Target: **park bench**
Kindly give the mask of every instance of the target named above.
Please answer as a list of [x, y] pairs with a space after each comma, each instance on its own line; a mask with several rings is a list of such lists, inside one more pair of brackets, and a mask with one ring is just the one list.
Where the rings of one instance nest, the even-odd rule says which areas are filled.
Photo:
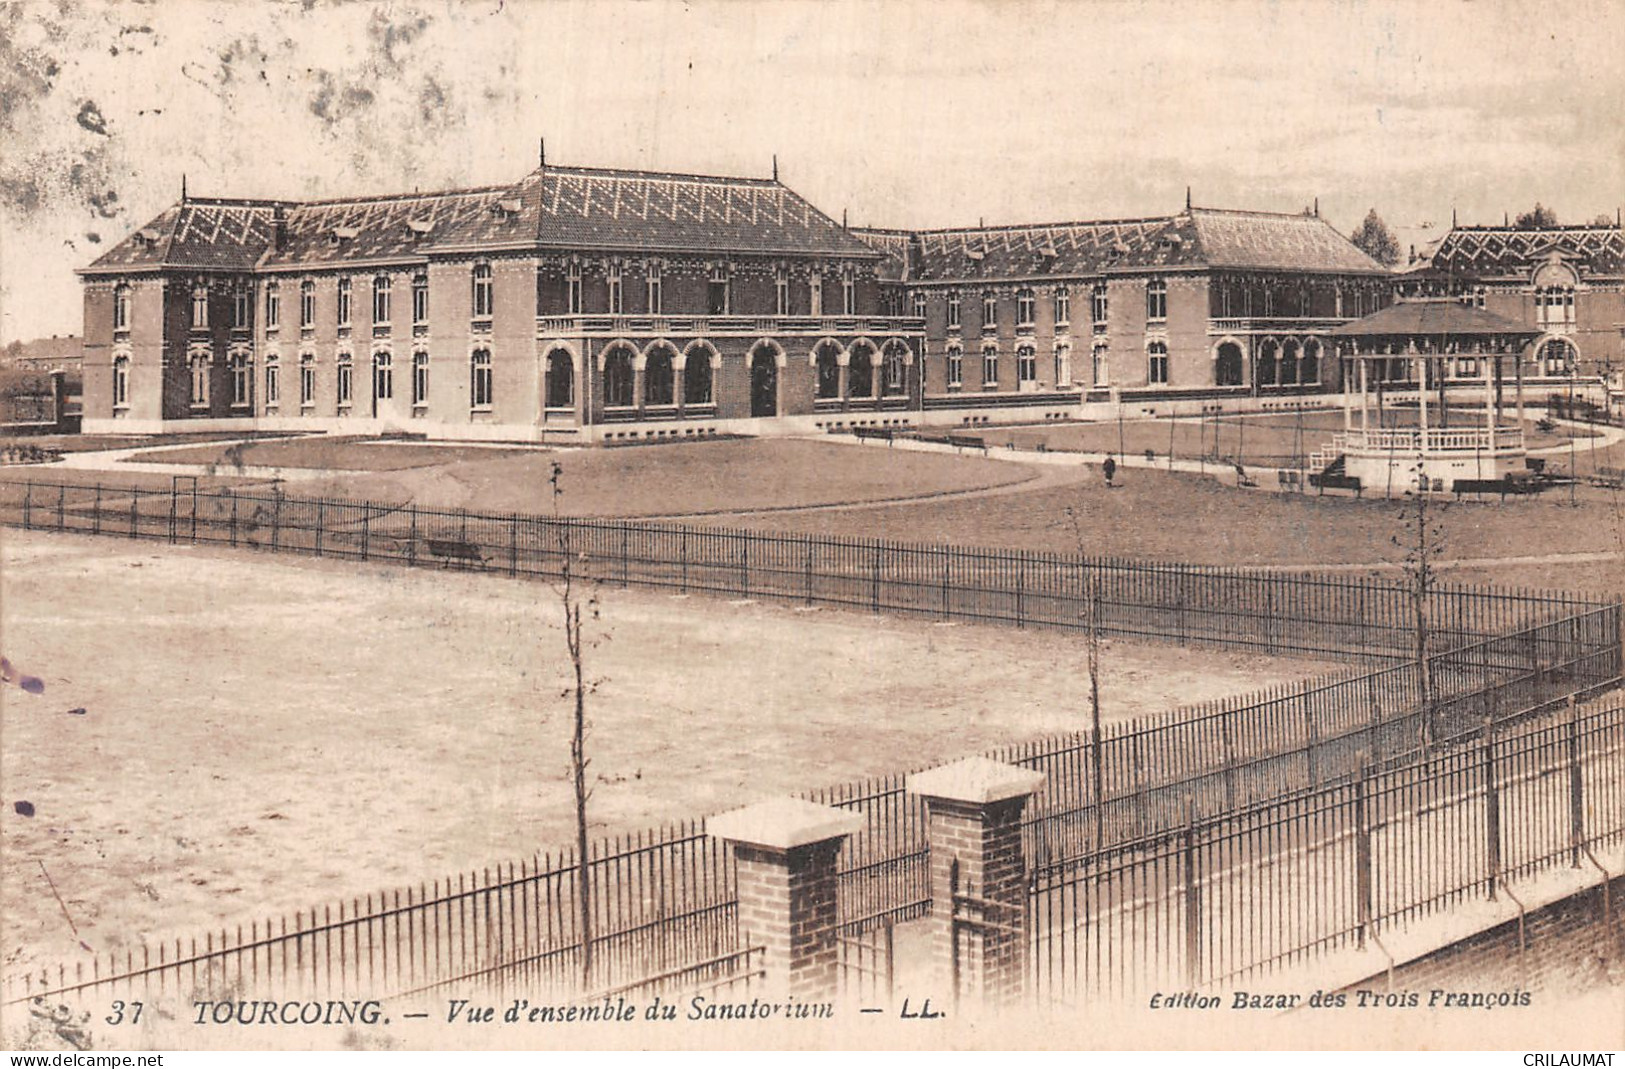
[[1358, 499], [1363, 493], [1363, 484], [1359, 477], [1342, 474], [1328, 473], [1312, 474], [1308, 477], [1309, 484], [1316, 487], [1323, 493], [1327, 489], [1352, 490]]
[[854, 436], [861, 440], [867, 439], [891, 441], [894, 436], [892, 429], [888, 428], [863, 427], [859, 426], [852, 429]]
[[424, 543], [429, 555], [441, 559], [449, 566], [456, 561], [472, 565], [476, 564], [483, 565], [486, 559], [480, 547], [476, 544], [464, 541], [449, 539], [427, 538]]
[[1540, 482], [1526, 475], [1514, 474], [1502, 479], [1454, 479], [1451, 488], [1458, 498], [1466, 493], [1481, 494], [1490, 493], [1499, 495], [1503, 501], [1508, 494], [1515, 495], [1529, 495], [1539, 493], [1543, 487]]
[[1303, 486], [1303, 473], [1296, 469], [1277, 469], [1278, 484], [1282, 490], [1301, 490]]
[[949, 445], [959, 449], [974, 449], [986, 452], [985, 440], [978, 436], [972, 436], [949, 434], [946, 439]]
[[1592, 475], [1590, 480], [1593, 485], [1609, 489], [1620, 489], [1625, 486], [1625, 469], [1614, 467], [1599, 467]]

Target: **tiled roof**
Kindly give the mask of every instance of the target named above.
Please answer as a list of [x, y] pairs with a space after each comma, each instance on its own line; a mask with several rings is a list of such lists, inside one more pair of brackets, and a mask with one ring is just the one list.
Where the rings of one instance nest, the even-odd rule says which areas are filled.
[[1410, 337], [1428, 335], [1537, 335], [1539, 330], [1451, 298], [1402, 300], [1363, 318], [1334, 328], [1329, 334], [1356, 337]]
[[880, 280], [896, 282], [909, 280], [912, 276], [910, 268], [913, 257], [911, 246], [913, 236], [909, 231], [872, 228], [851, 228], [850, 233], [883, 256], [876, 268]]
[[510, 187], [490, 187], [467, 190], [316, 202], [298, 205], [287, 211], [285, 239], [280, 249], [267, 251], [260, 265], [269, 268], [315, 266], [340, 263], [419, 259], [447, 232], [453, 232], [475, 220], [507, 227], [502, 235], [522, 240], [523, 232], [511, 218], [493, 210]]
[[1164, 269], [1209, 268], [1375, 274], [1388, 273], [1319, 217], [1197, 208], [1176, 216], [1126, 220], [926, 231], [920, 235], [914, 276], [925, 281], [1085, 276]]
[[[544, 247], [611, 249], [628, 251], [805, 254], [867, 259], [877, 258], [870, 247], [776, 180], [555, 166], [549, 165], [526, 177], [508, 192], [520, 205], [514, 223], [531, 228], [531, 243]], [[486, 221], [470, 220], [434, 242], [436, 250], [474, 248], [490, 241]]]
[[1491, 278], [1502, 277], [1525, 278], [1554, 252], [1579, 266], [1583, 275], [1619, 275], [1625, 272], [1625, 231], [1616, 226], [1587, 226], [1533, 228], [1501, 227], [1454, 227], [1431, 252], [1425, 265], [1418, 268], [1435, 273]]
[[271, 240], [275, 203], [192, 199], [170, 207], [144, 227], [109, 250], [90, 265], [86, 271], [156, 269], [162, 267], [188, 267], [209, 270], [244, 270], [252, 268]]
[[1215, 268], [1369, 274], [1387, 274], [1388, 271], [1315, 214], [1294, 215], [1195, 208], [1189, 214], [1199, 248], [1198, 257], [1204, 265]]
[[1050, 275], [1060, 277], [1098, 274], [1126, 258], [1146, 255], [1146, 248], [1169, 226], [1171, 219], [1165, 218], [920, 231], [913, 276], [921, 281], [934, 281], [1021, 278]]

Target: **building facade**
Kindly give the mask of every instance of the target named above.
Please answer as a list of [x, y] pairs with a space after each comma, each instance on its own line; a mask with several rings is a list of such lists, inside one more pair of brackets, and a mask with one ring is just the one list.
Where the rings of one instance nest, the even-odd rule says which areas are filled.
[[1625, 232], [1616, 225], [1533, 227], [1455, 226], [1394, 282], [1397, 292], [1408, 297], [1451, 297], [1530, 327], [1539, 332], [1514, 369], [1518, 377], [1538, 385], [1610, 377], [1625, 366]]
[[436, 437], [592, 440], [680, 437], [769, 427], [790, 430], [895, 422], [920, 404], [921, 323], [884, 307], [878, 253], [775, 179], [726, 178], [543, 165], [513, 186], [308, 203], [185, 198], [84, 270], [87, 431], [126, 432], [192, 427], [424, 431]]

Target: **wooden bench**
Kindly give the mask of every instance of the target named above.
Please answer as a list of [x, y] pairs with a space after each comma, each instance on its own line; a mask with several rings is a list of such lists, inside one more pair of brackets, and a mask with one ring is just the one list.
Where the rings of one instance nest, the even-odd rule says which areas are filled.
[[1613, 467], [1599, 467], [1590, 478], [1591, 484], [1608, 489], [1618, 489], [1625, 488], [1625, 469]]
[[1542, 485], [1537, 481], [1526, 476], [1521, 477], [1510, 476], [1502, 479], [1454, 479], [1451, 488], [1458, 498], [1466, 493], [1483, 494], [1487, 493], [1499, 495], [1503, 501], [1508, 494], [1517, 495], [1530, 495], [1540, 492]]
[[1303, 472], [1296, 469], [1277, 469], [1278, 484], [1282, 490], [1301, 490], [1303, 486]]
[[464, 541], [432, 538], [425, 538], [424, 543], [429, 555], [444, 560], [449, 567], [453, 562], [461, 562], [471, 565], [477, 564], [482, 565], [486, 562], [486, 558], [478, 545]]
[[1317, 487], [1322, 494], [1328, 489], [1352, 490], [1358, 499], [1363, 493], [1363, 485], [1360, 478], [1343, 474], [1323, 474], [1311, 474], [1308, 478], [1310, 485]]
[[987, 447], [983, 438], [976, 436], [970, 436], [949, 434], [946, 439], [949, 445], [959, 449], [974, 449], [986, 452]]
[[852, 427], [852, 433], [859, 439], [870, 439], [891, 441], [894, 436], [892, 429], [886, 428], [864, 427]]

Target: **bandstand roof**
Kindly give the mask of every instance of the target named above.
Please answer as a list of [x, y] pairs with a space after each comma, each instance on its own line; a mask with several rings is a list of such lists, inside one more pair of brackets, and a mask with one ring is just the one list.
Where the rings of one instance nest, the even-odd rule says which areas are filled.
[[1464, 303], [1452, 298], [1432, 300], [1401, 300], [1375, 313], [1331, 329], [1328, 334], [1339, 337], [1506, 336], [1534, 337], [1541, 332], [1524, 324]]

